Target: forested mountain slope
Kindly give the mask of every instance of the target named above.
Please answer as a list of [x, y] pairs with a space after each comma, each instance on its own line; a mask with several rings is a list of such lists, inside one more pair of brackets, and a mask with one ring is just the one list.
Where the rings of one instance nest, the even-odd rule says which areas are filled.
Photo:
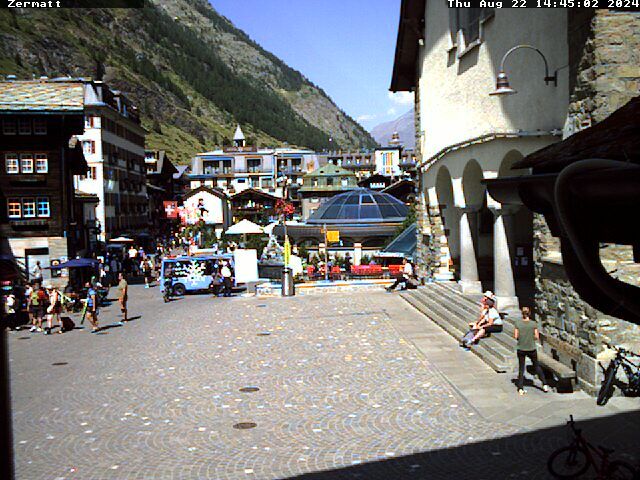
[[339, 109], [323, 91], [272, 54], [263, 49], [212, 8], [206, 0], [149, 0], [145, 9], [61, 9], [57, 10], [17, 9], [0, 9], [0, 74], [15, 74], [20, 78], [64, 76], [101, 77], [113, 87], [126, 93], [140, 108], [144, 126], [149, 130], [148, 147], [167, 149], [177, 163], [186, 163], [194, 153], [213, 148], [230, 141], [237, 122], [241, 124], [249, 141], [256, 141], [263, 145], [290, 144], [318, 149], [372, 147], [376, 142], [361, 126]]

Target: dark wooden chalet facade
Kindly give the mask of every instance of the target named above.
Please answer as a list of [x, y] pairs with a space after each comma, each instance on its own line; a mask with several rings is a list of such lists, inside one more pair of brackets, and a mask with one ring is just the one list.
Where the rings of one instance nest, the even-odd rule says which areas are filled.
[[73, 175], [85, 173], [87, 167], [80, 144], [72, 140], [74, 135], [82, 134], [84, 127], [82, 84], [72, 84], [60, 82], [17, 81], [0, 83], [0, 247], [3, 258], [13, 258], [18, 269], [30, 271], [37, 258], [45, 268], [52, 261], [74, 256], [82, 244], [82, 211], [76, 211], [74, 196]]

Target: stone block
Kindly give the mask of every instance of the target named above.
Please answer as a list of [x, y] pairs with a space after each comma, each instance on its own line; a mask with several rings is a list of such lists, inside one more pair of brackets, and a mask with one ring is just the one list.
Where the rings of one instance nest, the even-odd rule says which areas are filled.
[[617, 76], [623, 78], [640, 78], [640, 65], [619, 65], [615, 71]]

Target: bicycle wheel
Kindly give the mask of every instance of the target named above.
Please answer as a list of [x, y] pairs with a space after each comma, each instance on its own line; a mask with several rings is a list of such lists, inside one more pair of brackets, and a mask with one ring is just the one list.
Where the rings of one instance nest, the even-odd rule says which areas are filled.
[[602, 382], [597, 398], [597, 405], [602, 406], [606, 404], [613, 394], [614, 390], [614, 384], [616, 372], [610, 365], [605, 372], [605, 376]]
[[609, 465], [606, 478], [610, 480], [633, 480], [639, 478], [635, 475], [640, 473], [635, 471], [637, 470], [631, 465], [626, 462], [622, 461], [612, 461]]
[[548, 460], [547, 465], [549, 471], [555, 478], [568, 479], [577, 478], [584, 474], [590, 466], [589, 460], [584, 450], [572, 445], [558, 449], [552, 453]]

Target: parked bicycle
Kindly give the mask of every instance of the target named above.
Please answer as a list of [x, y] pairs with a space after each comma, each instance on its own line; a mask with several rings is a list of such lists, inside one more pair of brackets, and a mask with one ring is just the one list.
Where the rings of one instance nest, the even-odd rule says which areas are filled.
[[567, 423], [573, 435], [573, 439], [570, 445], [561, 448], [553, 452], [548, 459], [547, 466], [549, 471], [553, 477], [563, 479], [582, 478], [592, 466], [596, 474], [595, 478], [601, 480], [633, 480], [638, 478], [635, 468], [628, 463], [620, 460], [610, 461], [609, 457], [615, 450], [599, 446], [592, 446], [582, 435], [581, 430], [575, 427], [573, 415]]
[[[606, 369], [602, 366], [604, 373], [604, 377], [597, 398], [597, 405], [605, 405], [612, 396], [615, 389], [615, 385], [619, 387], [625, 396], [636, 396], [640, 395], [640, 364], [635, 364], [629, 360], [631, 356], [640, 359], [640, 355], [634, 353], [621, 348], [605, 344], [616, 351], [616, 357], [611, 361]], [[617, 372], [621, 366], [627, 378], [627, 384], [617, 378]]]

